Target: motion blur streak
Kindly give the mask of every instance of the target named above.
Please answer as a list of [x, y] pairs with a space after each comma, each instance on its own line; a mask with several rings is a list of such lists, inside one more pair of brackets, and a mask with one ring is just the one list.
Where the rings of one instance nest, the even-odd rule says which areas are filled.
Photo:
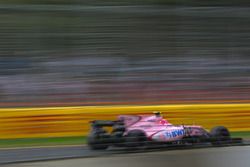
[[232, 131], [250, 131], [249, 123], [250, 121], [250, 104], [197, 104], [195, 105], [165, 105], [131, 106], [100, 106], [78, 107], [61, 107], [39, 108], [4, 108], [0, 109], [0, 138], [15, 138], [38, 137], [49, 137], [72, 136], [79, 136], [86, 135], [89, 129], [89, 121], [97, 119], [115, 119], [118, 114], [149, 114], [153, 111], [161, 111], [169, 121], [175, 124], [196, 124], [204, 126], [206, 128], [210, 128], [216, 125], [223, 125], [227, 127]]
[[[242, 7], [187, 7], [153, 6], [112, 6], [116, 1], [111, 1], [103, 6], [65, 5], [27, 5], [32, 2], [45, 4], [49, 1], [21, 0], [12, 0], [20, 5], [0, 5], [0, 107], [27, 106], [61, 106], [119, 104], [162, 104], [205, 103], [235, 103], [250, 102], [250, 61], [249, 52], [250, 34], [249, 30], [250, 24], [250, 9]], [[159, 0], [148, 0], [154, 4]], [[60, 0], [56, 0], [52, 2], [60, 4]], [[178, 0], [179, 3], [188, 1]], [[223, 0], [229, 4], [231, 1]], [[76, 3], [84, 2], [77, 0]]]
[[125, 167], [129, 166], [146, 167], [158, 166], [171, 167], [184, 167], [182, 166], [191, 167], [248, 167], [250, 163], [249, 154], [249, 146], [244, 147], [235, 147], [219, 148], [192, 150], [166, 151], [145, 153], [129, 154], [117, 155], [113, 155], [109, 157], [99, 157], [78, 159], [55, 161], [41, 162], [18, 164], [14, 165], [10, 165], [10, 167], [66, 167], [70, 166], [79, 167], [87, 166], [94, 167], [99, 167], [101, 163], [101, 167]]

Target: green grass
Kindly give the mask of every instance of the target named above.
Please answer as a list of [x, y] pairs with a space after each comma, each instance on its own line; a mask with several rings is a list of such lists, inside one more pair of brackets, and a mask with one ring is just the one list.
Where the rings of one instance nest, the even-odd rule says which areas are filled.
[[234, 137], [240, 137], [248, 139], [250, 139], [250, 132], [231, 132], [233, 138]]
[[33, 138], [15, 139], [0, 139], [0, 148], [7, 148], [20, 147], [24, 147], [41, 146], [46, 146], [65, 145], [82, 145], [86, 144], [86, 137], [82, 136], [78, 136], [80, 137], [62, 137], [44, 138]]
[[[37, 138], [19, 139], [0, 139], [0, 148], [4, 148], [23, 147], [42, 146], [51, 146], [70, 145], [82, 145], [86, 144], [86, 137], [84, 136], [81, 136], [77, 137], [63, 137], [45, 138]], [[248, 139], [250, 139], [250, 132], [232, 132], [232, 137], [240, 137]]]

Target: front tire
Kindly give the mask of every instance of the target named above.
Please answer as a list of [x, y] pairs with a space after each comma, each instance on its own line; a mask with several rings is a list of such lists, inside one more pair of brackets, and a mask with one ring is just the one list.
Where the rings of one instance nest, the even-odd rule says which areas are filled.
[[230, 141], [231, 141], [230, 133], [228, 129], [226, 127], [222, 126], [216, 126], [218, 127], [214, 127], [210, 132], [210, 133], [212, 140], [212, 144], [217, 145], [219, 145], [227, 143]]

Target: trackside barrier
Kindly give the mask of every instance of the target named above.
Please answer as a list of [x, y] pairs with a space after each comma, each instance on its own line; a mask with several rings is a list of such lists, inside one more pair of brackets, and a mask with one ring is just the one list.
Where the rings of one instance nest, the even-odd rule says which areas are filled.
[[37, 108], [0, 108], [0, 139], [15, 138], [59, 137], [74, 136], [82, 136], [87, 134], [89, 130], [89, 121], [97, 119], [111, 120], [116, 119], [117, 115], [124, 114], [150, 114], [154, 111], [161, 111], [166, 119], [173, 124], [194, 124], [201, 125], [208, 129], [212, 128], [213, 126], [222, 125], [227, 127], [232, 131], [250, 131], [250, 104], [196, 104], [192, 105], [169, 105], [135, 106], [99, 106], [59, 107]]

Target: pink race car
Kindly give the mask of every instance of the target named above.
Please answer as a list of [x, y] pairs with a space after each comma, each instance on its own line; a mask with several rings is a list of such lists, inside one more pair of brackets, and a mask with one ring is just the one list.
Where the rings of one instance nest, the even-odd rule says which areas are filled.
[[[91, 122], [92, 124], [91, 132], [88, 136], [88, 146], [92, 149], [106, 149], [110, 146], [133, 147], [143, 146], [149, 144], [156, 143], [161, 144], [159, 143], [183, 145], [189, 143], [197, 143], [210, 142], [213, 144], [229, 143], [233, 141], [241, 141], [241, 139], [231, 139], [228, 129], [222, 126], [218, 126], [214, 128], [209, 132], [200, 126], [188, 125], [174, 125], [170, 123], [165, 119], [161, 116], [160, 112], [154, 112], [154, 115], [120, 115], [116, 121], [110, 121], [96, 120]], [[113, 127], [111, 133], [104, 129], [104, 127], [109, 127], [107, 126]]]

